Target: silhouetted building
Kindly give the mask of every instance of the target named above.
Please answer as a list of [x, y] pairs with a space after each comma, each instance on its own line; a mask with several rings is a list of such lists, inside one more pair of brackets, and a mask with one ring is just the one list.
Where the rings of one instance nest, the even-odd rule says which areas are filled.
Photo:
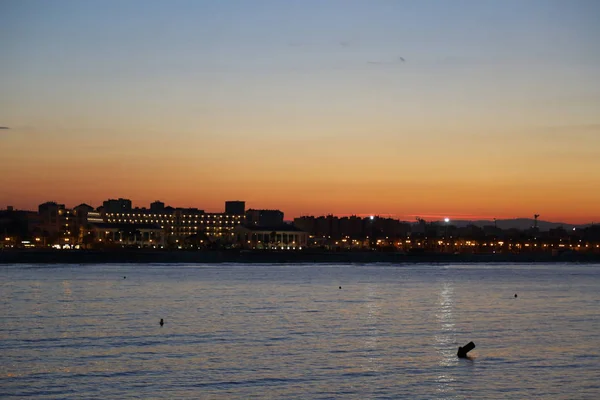
[[20, 244], [24, 240], [33, 240], [32, 234], [35, 228], [40, 222], [39, 216], [36, 212], [19, 210], [14, 210], [14, 208], [10, 206], [5, 210], [0, 210], [0, 247], [13, 247]]
[[65, 208], [65, 204], [58, 204], [55, 202], [47, 202], [38, 206], [38, 211], [40, 222], [38, 229], [43, 237], [51, 242], [57, 243], [62, 245], [67, 244], [72, 244], [74, 240], [79, 234], [76, 230], [76, 224], [74, 220], [72, 210]]
[[251, 209], [246, 212], [246, 224], [248, 225], [273, 226], [281, 226], [284, 222], [284, 214], [281, 210]]
[[[360, 239], [368, 237], [373, 238], [392, 239], [407, 236], [410, 232], [410, 224], [395, 219], [375, 217], [371, 218], [363, 218], [355, 216], [339, 218], [331, 215], [317, 217], [307, 216], [294, 219], [294, 225], [300, 229], [308, 232], [316, 238], [336, 240], [341, 239]], [[347, 241], [345, 243], [353, 243]]]
[[234, 215], [239, 215], [243, 216], [245, 213], [245, 202], [243, 201], [226, 201], [225, 204], [225, 214]]
[[342, 237], [359, 238], [364, 236], [363, 231], [363, 223], [362, 218], [355, 216], [345, 217], [339, 219], [339, 227], [340, 233]]
[[315, 217], [313, 216], [304, 216], [295, 218], [293, 222], [294, 226], [303, 231], [308, 232], [313, 235], [314, 235], [315, 229]]
[[156, 201], [150, 204], [150, 211], [153, 212], [163, 212], [165, 209], [165, 203], [164, 203], [160, 201]]
[[410, 225], [402, 222], [396, 219], [390, 218], [381, 218], [379, 217], [374, 219], [375, 224], [376, 232], [379, 236], [387, 238], [396, 238], [406, 236], [410, 231]]
[[66, 221], [65, 216], [65, 205], [54, 202], [46, 202], [38, 206], [38, 212], [40, 219], [40, 228], [44, 231], [52, 235], [59, 233], [64, 226]]
[[315, 219], [314, 235], [328, 238], [331, 237], [336, 238], [339, 232], [339, 218], [332, 215], [325, 216], [321, 216]]
[[132, 209], [132, 204], [131, 200], [127, 199], [120, 198], [118, 199], [110, 199], [103, 202], [104, 211], [107, 213], [119, 213], [130, 212]]

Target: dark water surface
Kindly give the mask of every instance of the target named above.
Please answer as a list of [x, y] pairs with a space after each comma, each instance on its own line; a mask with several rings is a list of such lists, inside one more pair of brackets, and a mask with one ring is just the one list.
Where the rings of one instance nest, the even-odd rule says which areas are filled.
[[[388, 399], [399, 398], [426, 399], [509, 399], [600, 399], [600, 265], [500, 265], [478, 264], [472, 265], [284, 265], [214, 265], [190, 266], [172, 265], [0, 266], [1, 309], [0, 342], [0, 398], [27, 396], [38, 399], [165, 399], [188, 398], [225, 399]], [[456, 359], [457, 346], [475, 341], [474, 360]]]

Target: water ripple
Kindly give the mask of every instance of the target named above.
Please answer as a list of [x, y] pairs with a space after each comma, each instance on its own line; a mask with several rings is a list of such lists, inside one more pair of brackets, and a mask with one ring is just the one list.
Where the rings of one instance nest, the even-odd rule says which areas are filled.
[[[558, 265], [379, 265], [341, 266], [191, 265], [1, 266], [3, 323], [0, 327], [0, 398], [30, 397], [42, 399], [161, 399], [184, 398], [234, 399], [271, 398], [300, 399], [366, 398], [477, 399], [516, 398], [597, 398], [600, 354], [600, 268], [596, 266]], [[457, 360], [456, 348], [472, 340], [477, 344], [472, 360]], [[164, 317], [164, 327], [157, 324]]]

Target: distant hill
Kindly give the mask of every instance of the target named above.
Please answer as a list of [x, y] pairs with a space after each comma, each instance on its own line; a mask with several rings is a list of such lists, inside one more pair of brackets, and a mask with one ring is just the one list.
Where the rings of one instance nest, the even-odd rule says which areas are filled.
[[[534, 226], [534, 219], [524, 218], [518, 218], [514, 219], [500, 219], [496, 221], [496, 226], [499, 228], [504, 230], [509, 229], [514, 229], [525, 230]], [[538, 228], [542, 231], [547, 231], [561, 226], [567, 230], [575, 228], [584, 228], [591, 225], [589, 224], [585, 224], [579, 225], [560, 222], [553, 222], [538, 220]], [[493, 220], [476, 220], [472, 221], [466, 220], [452, 220], [449, 224], [459, 227], [464, 227], [470, 225], [474, 225], [480, 227], [495, 225]], [[438, 223], [443, 224], [443, 221], [437, 221]]]

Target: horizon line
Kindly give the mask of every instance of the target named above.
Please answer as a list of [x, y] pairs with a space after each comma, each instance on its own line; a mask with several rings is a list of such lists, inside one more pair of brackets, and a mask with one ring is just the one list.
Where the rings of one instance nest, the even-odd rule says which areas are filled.
[[[363, 218], [373, 217], [384, 218], [391, 218], [403, 222], [412, 223], [416, 223], [416, 218], [420, 218], [427, 222], [443, 222], [447, 217], [450, 224], [454, 221], [466, 222], [487, 221], [493, 223], [495, 218], [496, 222], [522, 219], [534, 221], [534, 217], [519, 216], [507, 217], [509, 216], [497, 217], [492, 217], [488, 215], [460, 214], [415, 214], [385, 213], [316, 213], [312, 214], [302, 213], [297, 213], [297, 215], [284, 220], [293, 222], [294, 218], [311, 217], [319, 218], [331, 216], [341, 218], [353, 216]], [[570, 222], [538, 219], [538, 223], [543, 222], [558, 224], [573, 225], [594, 225], [595, 223], [593, 219], [588, 220], [588, 222]], [[173, 207], [165, 204], [165, 207], [171, 207], [175, 209], [198, 209], [208, 214], [215, 213], [224, 213], [224, 210], [220, 211], [210, 211], [197, 207]], [[13, 211], [37, 212], [37, 210], [31, 209], [20, 209], [13, 206]], [[272, 210], [272, 208], [253, 208], [246, 209], [246, 211], [253, 209], [260, 210]], [[138, 207], [132, 207], [132, 212], [135, 208], [150, 210], [149, 207]], [[0, 209], [0, 211], [7, 211], [9, 206], [8, 204], [4, 209]], [[87, 204], [89, 203], [83, 202], [76, 205]], [[49, 202], [61, 203], [56, 201], [50, 200]], [[279, 209], [276, 209], [280, 211], [285, 212]], [[77, 206], [73, 206], [71, 209]]]

